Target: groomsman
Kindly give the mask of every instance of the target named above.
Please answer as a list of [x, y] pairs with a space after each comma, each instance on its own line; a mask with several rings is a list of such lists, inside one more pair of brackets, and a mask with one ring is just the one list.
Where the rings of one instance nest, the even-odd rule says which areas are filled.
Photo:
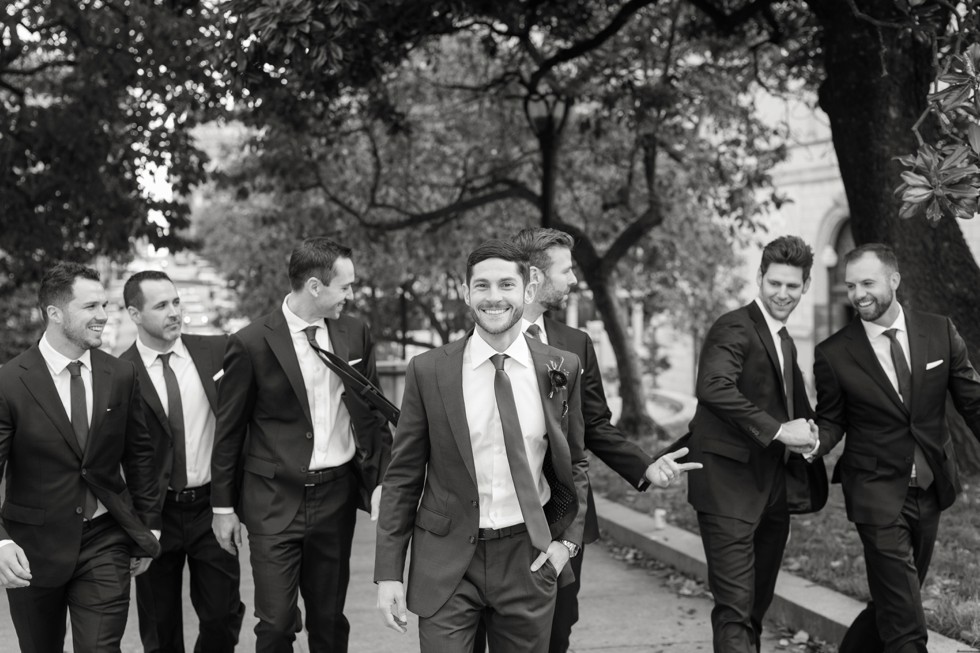
[[[611, 413], [607, 403], [594, 345], [588, 334], [549, 317], [547, 311], [560, 311], [566, 307], [569, 294], [577, 281], [573, 268], [572, 253], [574, 242], [570, 234], [554, 229], [535, 228], [522, 230], [513, 240], [529, 259], [531, 275], [535, 288], [532, 300], [525, 305], [521, 328], [524, 333], [556, 348], [574, 353], [582, 363], [582, 409], [585, 427], [584, 438], [585, 447], [637, 489], [644, 490], [651, 484], [664, 488], [684, 473], [702, 467], [697, 463], [678, 464], [674, 460], [686, 455], [688, 450], [683, 448], [656, 460], [624, 436], [611, 422]], [[558, 589], [549, 652], [562, 653], [568, 650], [571, 630], [579, 617], [577, 596], [581, 583], [584, 548], [570, 562], [576, 581]], [[600, 535], [592, 491], [589, 486], [583, 544], [596, 541]]]
[[[952, 504], [960, 490], [954, 448], [944, 419], [947, 393], [975, 436], [980, 437], [980, 378], [969, 360], [966, 345], [949, 318], [903, 307], [895, 297], [901, 281], [897, 258], [889, 246], [873, 243], [854, 249], [845, 256], [845, 280], [849, 300], [859, 317], [816, 347], [814, 366], [818, 398], [817, 411], [820, 440], [817, 456], [828, 453], [846, 435], [844, 449], [835, 471], [842, 485], [848, 519], [853, 522], [863, 543], [872, 604], [855, 621], [841, 645], [841, 651], [901, 653], [926, 652], [927, 628], [919, 590], [929, 568], [942, 511]], [[877, 633], [867, 627], [873, 614]]]
[[67, 612], [70, 617], [75, 652], [119, 652], [128, 614], [131, 576], [146, 570], [150, 557], [158, 554], [160, 521], [159, 492], [154, 467], [154, 445], [147, 432], [134, 367], [99, 350], [106, 321], [106, 293], [95, 270], [75, 263], [58, 263], [45, 274], [37, 297], [46, 328], [40, 342], [0, 367], [0, 469], [6, 485], [0, 528], [0, 585], [5, 588], [21, 652], [51, 653], [64, 651]]
[[[463, 295], [477, 326], [462, 339], [418, 356], [409, 363], [402, 409], [390, 465], [384, 479], [375, 564], [379, 608], [388, 626], [404, 633], [408, 609], [418, 614], [421, 652], [472, 651], [479, 621], [485, 621], [491, 651], [547, 652], [557, 586], [572, 579], [567, 562], [581, 547], [587, 488], [580, 386], [581, 367], [577, 357], [521, 334], [521, 318], [528, 293], [529, 264], [521, 251], [509, 242], [488, 240], [469, 254]], [[407, 597], [402, 582], [409, 541], [412, 547]]]
[[280, 307], [230, 337], [224, 361], [225, 375], [219, 387], [218, 414], [212, 469], [213, 528], [223, 549], [236, 556], [241, 539], [239, 516], [248, 529], [252, 571], [255, 583], [257, 652], [290, 652], [297, 628], [299, 591], [303, 594], [310, 651], [314, 653], [346, 653], [350, 629], [344, 610], [350, 571], [349, 563], [357, 509], [370, 510], [374, 519], [380, 497], [380, 484], [390, 456], [391, 438], [386, 416], [360, 393], [362, 388], [325, 365], [322, 356], [349, 366], [378, 386], [372, 336], [364, 322], [342, 314], [345, 303], [353, 298], [355, 271], [351, 250], [325, 237], [307, 238], [292, 251], [288, 266], [289, 290]]
[[161, 495], [163, 525], [162, 552], [148, 572], [137, 578], [137, 601], [141, 640], [146, 653], [184, 653], [182, 587], [185, 560], [190, 569], [190, 598], [201, 625], [194, 650], [211, 653], [231, 653], [237, 643], [245, 607], [239, 599], [240, 572], [238, 559], [223, 553], [211, 529], [210, 485], [211, 475], [210, 463], [214, 437], [217, 394], [216, 382], [221, 376], [226, 336], [182, 335], [182, 312], [177, 288], [164, 272], [144, 271], [131, 276], [124, 285], [124, 303], [138, 331], [137, 341], [119, 357], [134, 364], [139, 379], [144, 413], [157, 449], [156, 467]]
[[787, 498], [787, 464], [789, 452], [808, 453], [815, 447], [816, 437], [807, 419], [813, 416], [786, 322], [809, 286], [813, 256], [811, 248], [798, 237], [781, 236], [765, 246], [757, 278], [760, 293], [753, 302], [719, 317], [709, 330], [702, 347], [696, 386], [698, 405], [690, 427], [690, 459], [703, 463], [704, 471], [689, 476], [689, 501], [696, 511], [708, 566], [708, 580], [715, 604], [711, 616], [715, 653], [749, 653], [759, 650], [763, 619], [771, 602], [789, 530], [790, 519]]

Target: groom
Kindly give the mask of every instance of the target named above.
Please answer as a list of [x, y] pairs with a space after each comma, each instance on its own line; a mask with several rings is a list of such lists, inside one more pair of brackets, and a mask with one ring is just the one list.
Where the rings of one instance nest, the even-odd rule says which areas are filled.
[[468, 337], [414, 358], [408, 366], [401, 416], [389, 466], [383, 482], [375, 567], [379, 606], [388, 626], [405, 633], [406, 599], [402, 581], [408, 542], [413, 541], [406, 606], [419, 615], [420, 651], [472, 651], [479, 620], [484, 619], [491, 651], [547, 652], [557, 586], [572, 581], [567, 562], [581, 547], [588, 484], [579, 383], [581, 367], [577, 357], [521, 335], [523, 304], [530, 299], [528, 261], [514, 244], [496, 240], [483, 243], [468, 256], [464, 298], [477, 325]]

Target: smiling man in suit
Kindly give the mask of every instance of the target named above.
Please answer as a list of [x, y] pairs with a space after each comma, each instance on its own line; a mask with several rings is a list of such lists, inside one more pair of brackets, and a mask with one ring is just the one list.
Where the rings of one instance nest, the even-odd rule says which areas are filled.
[[353, 298], [354, 270], [351, 250], [323, 237], [305, 239], [290, 255], [288, 273], [291, 289], [279, 309], [259, 319], [229, 338], [219, 392], [217, 424], [212, 464], [213, 529], [223, 549], [235, 555], [240, 544], [239, 514], [248, 530], [252, 570], [255, 583], [257, 652], [291, 652], [296, 630], [298, 591], [303, 595], [311, 653], [346, 653], [350, 627], [343, 613], [349, 576], [349, 564], [357, 507], [376, 515], [381, 479], [391, 454], [391, 436], [385, 416], [322, 362], [320, 351], [329, 352], [377, 385], [374, 347], [366, 324], [341, 313], [345, 303]]
[[[568, 326], [545, 314], [549, 311], [559, 311], [566, 307], [569, 294], [577, 281], [572, 258], [573, 239], [569, 234], [555, 229], [533, 228], [522, 230], [512, 241], [527, 255], [535, 288], [533, 299], [525, 305], [521, 328], [524, 333], [556, 348], [574, 353], [582, 363], [582, 409], [585, 427], [584, 436], [585, 447], [639, 491], [651, 485], [666, 487], [686, 472], [702, 467], [697, 463], [676, 463], [675, 459], [685, 456], [689, 452], [686, 448], [667, 454], [656, 460], [624, 436], [612, 423], [593, 342], [586, 332]], [[568, 650], [571, 630], [579, 617], [577, 596], [581, 582], [584, 549], [570, 561], [576, 580], [558, 590], [549, 651], [553, 653], [563, 653]], [[595, 542], [600, 535], [592, 491], [589, 487], [584, 529], [584, 543]]]
[[696, 389], [698, 405], [690, 427], [690, 459], [704, 464], [703, 471], [688, 476], [688, 501], [696, 510], [708, 568], [708, 581], [715, 603], [711, 616], [715, 653], [749, 653], [759, 650], [763, 619], [770, 604], [789, 531], [790, 519], [787, 497], [787, 464], [790, 452], [810, 453], [816, 446], [815, 426], [806, 421], [813, 415], [786, 322], [808, 288], [813, 257], [811, 248], [797, 236], [782, 236], [765, 245], [757, 277], [759, 295], [754, 302], [718, 317], [706, 336], [699, 361]]
[[211, 653], [231, 653], [237, 643], [245, 607], [239, 599], [239, 561], [222, 551], [211, 529], [210, 482], [217, 396], [216, 379], [221, 375], [226, 336], [182, 335], [182, 312], [177, 289], [165, 272], [145, 271], [132, 275], [125, 283], [123, 297], [128, 313], [137, 327], [137, 341], [119, 357], [132, 363], [137, 371], [147, 424], [157, 448], [156, 467], [161, 495], [163, 527], [161, 540], [162, 552], [151, 568], [137, 579], [137, 603], [141, 637], [145, 653], [184, 653], [182, 582], [185, 560], [190, 568], [190, 596], [200, 624], [195, 650]]
[[[581, 366], [577, 357], [521, 334], [521, 319], [525, 301], [530, 300], [528, 260], [512, 243], [492, 239], [478, 247], [468, 256], [464, 297], [477, 326], [465, 338], [416, 357], [409, 363], [401, 414], [391, 462], [384, 480], [375, 565], [379, 608], [388, 626], [405, 633], [406, 607], [418, 615], [421, 652], [472, 652], [478, 623], [485, 621], [490, 651], [547, 652], [557, 586], [572, 579], [568, 561], [581, 547], [587, 494], [587, 460], [584, 450], [580, 387]], [[402, 581], [409, 540], [412, 545], [407, 601]]]
[[948, 318], [904, 308], [895, 298], [901, 279], [895, 254], [887, 245], [872, 243], [854, 249], [845, 256], [845, 281], [849, 299], [859, 317], [816, 347], [814, 368], [818, 394], [817, 421], [820, 431], [819, 456], [829, 452], [846, 434], [844, 449], [835, 471], [842, 485], [848, 518], [854, 522], [863, 544], [872, 604], [865, 613], [874, 612], [879, 643], [854, 634], [866, 620], [862, 615], [845, 639], [847, 650], [873, 651], [882, 646], [887, 653], [926, 652], [927, 630], [919, 589], [928, 571], [942, 510], [952, 505], [959, 490], [954, 449], [944, 420], [947, 392], [974, 435], [980, 437], [980, 379], [970, 361], [965, 344]]
[[159, 548], [160, 516], [153, 443], [146, 429], [134, 367], [99, 350], [106, 321], [106, 294], [96, 271], [73, 262], [54, 265], [42, 279], [38, 300], [46, 328], [39, 343], [0, 367], [0, 470], [5, 471], [6, 491], [0, 526], [0, 586], [5, 586], [21, 652], [61, 653], [65, 638], [66, 610], [70, 615], [75, 652], [119, 652], [129, 607], [131, 574], [143, 572]]

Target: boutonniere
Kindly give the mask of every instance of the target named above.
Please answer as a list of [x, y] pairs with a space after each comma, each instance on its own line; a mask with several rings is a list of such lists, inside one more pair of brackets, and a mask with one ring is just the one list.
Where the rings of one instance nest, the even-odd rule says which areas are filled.
[[558, 361], [549, 361], [547, 368], [547, 372], [551, 385], [551, 390], [549, 394], [549, 399], [554, 396], [555, 391], [559, 391], [566, 387], [568, 383], [568, 372], [563, 368], [564, 358], [562, 358]]

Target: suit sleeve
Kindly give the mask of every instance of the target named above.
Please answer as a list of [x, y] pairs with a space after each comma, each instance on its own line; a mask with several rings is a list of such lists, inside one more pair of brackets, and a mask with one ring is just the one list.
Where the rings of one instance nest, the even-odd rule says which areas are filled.
[[225, 373], [218, 385], [218, 399], [215, 435], [211, 464], [212, 482], [212, 506], [225, 508], [238, 506], [239, 492], [236, 481], [249, 421], [257, 391], [251, 359], [247, 348], [238, 334], [229, 337], [223, 364]]
[[644, 489], [649, 485], [644, 478], [647, 467], [655, 460], [634, 443], [630, 441], [615, 427], [611, 424], [611, 414], [606, 399], [600, 371], [592, 339], [586, 335], [586, 345], [581, 382], [582, 408], [585, 432], [585, 447], [637, 489]]
[[[2, 382], [6, 382], [7, 378], [0, 382], [0, 481], [4, 478], [6, 466], [12, 445], [15, 429], [14, 419], [7, 396], [3, 391]], [[4, 520], [0, 519], [0, 540], [6, 540], [11, 539], [4, 526]]]
[[822, 347], [817, 347], [815, 351], [814, 371], [817, 394], [816, 422], [819, 428], [820, 445], [815, 455], [820, 456], [825, 455], [837, 445], [844, 435], [846, 419], [846, 398], [835, 370], [827, 354]]
[[417, 366], [414, 359], [407, 364], [406, 381], [400, 417], [390, 461], [383, 479], [380, 513], [378, 521], [374, 578], [375, 582], [386, 580], [402, 580], [407, 551], [414, 527], [417, 509], [424, 485], [430, 446], [428, 420], [420, 391]]
[[971, 363], [966, 345], [964, 341], [957, 331], [951, 320], [946, 319], [950, 345], [950, 372], [948, 390], [958, 411], [970, 428], [976, 438], [980, 439], [980, 377]]
[[163, 501], [160, 496], [161, 490], [155, 465], [156, 457], [156, 448], [146, 422], [138, 379], [132, 363], [125, 363], [129, 369], [130, 387], [129, 407], [124, 452], [122, 463], [126, 481], [136, 510], [147, 527], [153, 530], [162, 530], [161, 514]]
[[582, 545], [583, 539], [585, 520], [588, 504], [589, 483], [588, 478], [588, 459], [585, 448], [585, 425], [582, 413], [582, 369], [580, 363], [568, 388], [568, 399], [569, 405], [568, 438], [569, 450], [572, 467], [572, 475], [578, 500], [578, 511], [575, 518], [563, 534], [561, 539], [566, 539], [580, 546]]
[[[372, 485], [380, 485], [390, 462], [392, 445], [392, 434], [386, 418], [379, 410], [369, 403], [365, 402], [370, 409], [373, 420], [372, 435], [376, 438], [375, 447], [379, 454], [377, 478], [373, 480]], [[364, 354], [365, 375], [374, 386], [380, 388], [380, 383], [377, 371], [375, 351], [369, 329], [364, 325], [362, 329], [362, 350]]]
[[766, 448], [773, 440], [782, 424], [744, 395], [738, 384], [744, 363], [752, 348], [751, 339], [758, 337], [751, 325], [730, 313], [716, 321], [707, 335], [701, 353], [696, 389], [697, 398], [700, 404], [748, 438]]

